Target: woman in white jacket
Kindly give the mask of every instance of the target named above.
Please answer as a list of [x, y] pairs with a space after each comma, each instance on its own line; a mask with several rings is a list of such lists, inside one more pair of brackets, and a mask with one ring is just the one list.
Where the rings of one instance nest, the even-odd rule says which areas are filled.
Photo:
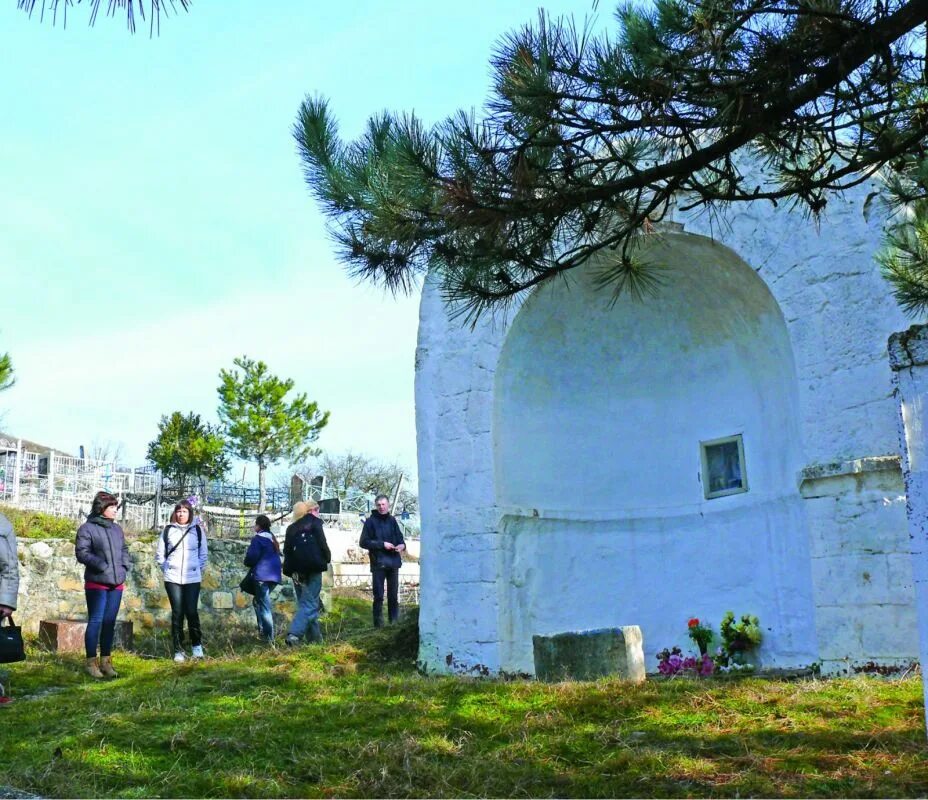
[[172, 614], [172, 641], [175, 654], [174, 661], [179, 663], [185, 661], [183, 625], [186, 618], [194, 658], [204, 657], [198, 608], [201, 580], [207, 561], [207, 539], [201, 523], [195, 519], [192, 504], [184, 499], [175, 506], [170, 522], [164, 529], [157, 543], [156, 562], [163, 571], [166, 591], [170, 602]]

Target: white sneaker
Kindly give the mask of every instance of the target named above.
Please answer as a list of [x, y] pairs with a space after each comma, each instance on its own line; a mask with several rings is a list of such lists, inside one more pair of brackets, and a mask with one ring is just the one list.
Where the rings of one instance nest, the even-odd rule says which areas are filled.
[[185, 662], [186, 658], [185, 654], [181, 651], [175, 652], [175, 654], [173, 659], [175, 663], [181, 663]]
[[204, 651], [202, 646], [199, 645], [192, 648], [192, 657], [196, 659], [201, 659], [205, 657]]

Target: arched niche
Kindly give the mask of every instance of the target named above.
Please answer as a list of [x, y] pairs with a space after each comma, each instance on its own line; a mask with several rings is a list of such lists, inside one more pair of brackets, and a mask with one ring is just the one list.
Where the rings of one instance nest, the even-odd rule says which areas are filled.
[[[575, 271], [567, 281], [548, 283], [525, 302], [507, 333], [495, 374], [493, 434], [497, 501], [508, 537], [503, 553], [501, 621], [513, 646], [506, 667], [531, 669], [531, 634], [606, 625], [642, 624], [649, 653], [676, 641], [688, 615], [709, 614], [717, 624], [725, 609], [758, 614], [777, 631], [765, 645], [767, 661], [783, 663], [815, 653], [806, 528], [797, 490], [797, 474], [802, 464], [796, 374], [788, 331], [778, 305], [761, 278], [731, 250], [701, 236], [675, 233], [652, 237], [639, 255], [663, 267], [663, 285], [655, 296], [640, 300], [624, 295], [615, 302], [595, 282], [608, 254]], [[732, 458], [735, 447], [741, 473], [720, 492], [708, 491], [707, 459]]]
[[791, 346], [782, 314], [764, 282], [732, 251], [702, 237], [678, 234], [661, 237], [642, 256], [667, 266], [659, 293], [640, 301], [625, 295], [613, 304], [608, 294], [593, 285], [600, 262], [594, 262], [567, 283], [551, 283], [528, 299], [510, 327], [496, 371], [494, 439], [497, 465], [497, 498], [501, 506], [602, 511], [631, 511], [699, 504], [724, 506], [717, 501], [706, 503], [701, 482], [700, 443], [738, 434], [743, 437], [749, 494], [760, 495], [794, 489], [800, 461], [797, 388]]

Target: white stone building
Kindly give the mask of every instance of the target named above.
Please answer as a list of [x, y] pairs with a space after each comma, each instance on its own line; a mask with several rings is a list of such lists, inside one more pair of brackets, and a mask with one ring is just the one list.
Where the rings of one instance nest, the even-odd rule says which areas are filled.
[[864, 219], [865, 188], [831, 200], [822, 224], [766, 203], [736, 206], [721, 228], [702, 215], [680, 219], [683, 229], [655, 236], [649, 253], [668, 268], [665, 285], [654, 299], [612, 298], [591, 286], [594, 264], [541, 288], [504, 318], [486, 319], [473, 331], [450, 319], [433, 282], [423, 292], [416, 366], [416, 399], [423, 544], [419, 659], [428, 670], [478, 673], [533, 672], [531, 635], [637, 623], [642, 629], [649, 670], [657, 650], [686, 643], [686, 620], [695, 615], [717, 626], [725, 611], [758, 614], [765, 637], [759, 658], [768, 666], [801, 666], [820, 661], [826, 671], [840, 671], [868, 661], [907, 662], [919, 656], [914, 595], [887, 338], [907, 326], [875, 264], [883, 220]]

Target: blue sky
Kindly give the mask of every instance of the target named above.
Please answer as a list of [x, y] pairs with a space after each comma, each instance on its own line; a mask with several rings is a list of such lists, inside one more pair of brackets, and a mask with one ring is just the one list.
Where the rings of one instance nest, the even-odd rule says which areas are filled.
[[[491, 48], [503, 32], [536, 18], [535, 0], [488, 0], [459, 4], [415, 1], [314, 3], [304, 0], [195, 2], [191, 11], [163, 21], [160, 38], [149, 39], [147, 27], [132, 37], [121, 20], [101, 19], [89, 30], [85, 8], [72, 9], [68, 29], [29, 19], [9, 0], [0, 11], [0, 109], [0, 277], [0, 349], [13, 357], [19, 383], [0, 397], [1, 429], [68, 450], [95, 441], [121, 443], [129, 460], [140, 463], [162, 413], [193, 410], [215, 419], [217, 372], [242, 353], [260, 359], [333, 413], [318, 445], [334, 451], [357, 450], [415, 467], [413, 377], [419, 297], [397, 299], [347, 278], [333, 254], [322, 216], [304, 184], [289, 127], [305, 94], [326, 94], [346, 136], [359, 133], [368, 115], [381, 109], [414, 110], [427, 121], [437, 121], [459, 107], [480, 106], [487, 94]], [[545, 6], [552, 13], [592, 14], [592, 0], [554, 0]], [[607, 22], [612, 6], [599, 7], [599, 23]]]

